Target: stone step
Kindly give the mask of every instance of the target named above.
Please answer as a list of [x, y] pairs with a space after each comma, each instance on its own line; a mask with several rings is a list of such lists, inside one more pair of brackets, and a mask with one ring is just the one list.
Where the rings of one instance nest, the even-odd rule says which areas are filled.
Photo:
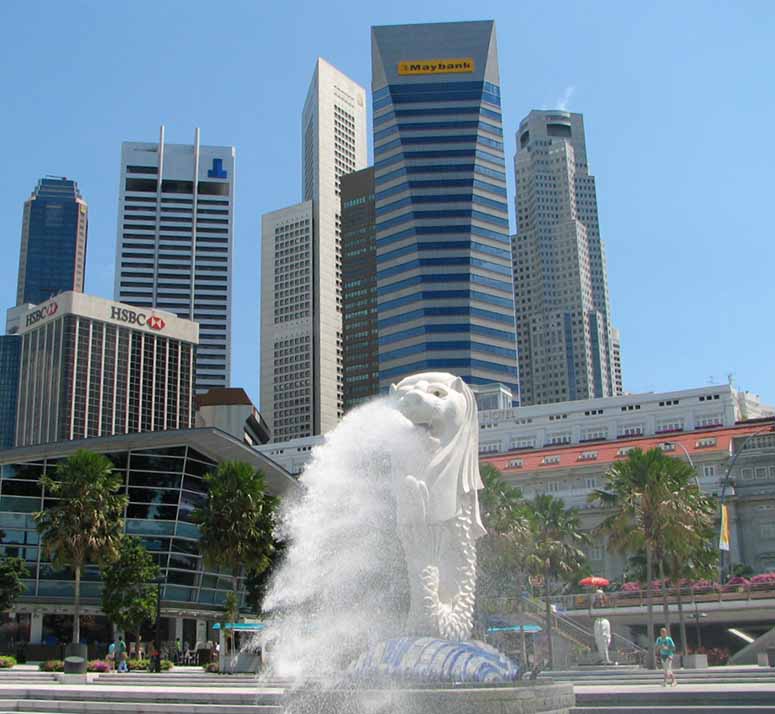
[[[575, 679], [571, 678], [547, 677], [546, 679], [555, 682], [570, 682], [584, 686], [635, 686], [647, 684], [660, 684], [662, 680], [662, 674], [658, 677], [623, 679]], [[679, 682], [685, 684], [775, 684], [775, 678], [763, 679], [750, 679], [743, 677], [708, 677], [703, 679], [687, 677], [677, 671], [676, 676]], [[539, 681], [545, 679], [540, 676]]]
[[633, 688], [629, 691], [585, 691], [583, 687], [575, 687], [576, 707], [581, 709], [600, 708], [626, 709], [635, 707], [646, 710], [664, 707], [695, 707], [701, 704], [706, 709], [737, 707], [775, 707], [775, 688], [765, 687], [759, 689], [723, 688], [710, 690], [690, 685], [684, 690], [680, 685], [676, 688]]
[[670, 706], [658, 707], [654, 706], [642, 707], [574, 707], [570, 710], [570, 714], [724, 714], [728, 712], [732, 714], [775, 714], [775, 706], [768, 705], [758, 706], [745, 706], [737, 707], [724, 704], [718, 706], [702, 705], [692, 706]]
[[208, 690], [192, 691], [180, 688], [153, 687], [133, 689], [100, 687], [98, 690], [90, 685], [79, 686], [65, 685], [66, 686], [40, 688], [20, 687], [0, 689], [0, 708], [9, 700], [20, 702], [29, 701], [41, 701], [56, 702], [58, 707], [67, 703], [94, 700], [107, 707], [116, 704], [125, 704], [135, 706], [150, 704], [162, 706], [182, 705], [187, 706], [253, 706], [258, 705], [279, 707], [282, 695], [280, 691], [271, 691], [254, 689]]
[[278, 705], [260, 705], [254, 704], [236, 705], [222, 704], [162, 703], [125, 701], [107, 702], [95, 700], [64, 701], [45, 699], [39, 700], [26, 699], [15, 701], [14, 708], [6, 711], [25, 712], [29, 714], [171, 714], [282, 714], [282, 707]]

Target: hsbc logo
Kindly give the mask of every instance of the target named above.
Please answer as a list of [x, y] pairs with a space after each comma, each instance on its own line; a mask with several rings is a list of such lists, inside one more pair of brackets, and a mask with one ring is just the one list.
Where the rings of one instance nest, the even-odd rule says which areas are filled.
[[161, 317], [153, 315], [149, 317], [144, 313], [135, 311], [128, 309], [111, 306], [111, 319], [131, 325], [144, 326], [157, 331], [164, 330], [166, 323]]
[[25, 326], [28, 327], [42, 320], [55, 315], [58, 311], [58, 305], [55, 301], [30, 313], [26, 316]]

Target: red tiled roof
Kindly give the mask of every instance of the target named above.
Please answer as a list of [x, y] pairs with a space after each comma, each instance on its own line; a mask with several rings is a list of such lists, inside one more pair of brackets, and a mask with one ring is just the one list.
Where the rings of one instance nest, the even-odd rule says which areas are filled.
[[[480, 461], [492, 465], [501, 471], [516, 474], [522, 472], [547, 471], [587, 466], [592, 464], [611, 463], [627, 457], [621, 450], [636, 448], [646, 451], [668, 442], [676, 444], [675, 450], [669, 453], [678, 457], [685, 457], [681, 444], [692, 455], [713, 452], [730, 452], [732, 439], [747, 436], [763, 429], [769, 421], [771, 428], [775, 432], [775, 418], [767, 420], [757, 420], [753, 423], [737, 423], [734, 427], [706, 428], [688, 432], [675, 432], [654, 436], [625, 438], [567, 446], [555, 446], [538, 449], [515, 450], [502, 454], [481, 456]], [[509, 466], [508, 463], [518, 459], [522, 461], [522, 466]], [[714, 438], [716, 443], [701, 443]]]

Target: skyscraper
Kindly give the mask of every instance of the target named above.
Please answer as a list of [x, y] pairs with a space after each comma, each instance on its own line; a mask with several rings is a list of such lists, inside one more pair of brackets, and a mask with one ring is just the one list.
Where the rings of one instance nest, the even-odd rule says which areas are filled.
[[[322, 59], [318, 58], [302, 114], [302, 203], [264, 215], [262, 223], [261, 413], [270, 424], [275, 441], [323, 433], [333, 428], [343, 413], [341, 230], [340, 176], [365, 167], [367, 159], [365, 89]], [[286, 368], [294, 365], [293, 378]]]
[[515, 159], [517, 232], [513, 239], [514, 275], [520, 374], [523, 404], [533, 404], [614, 396], [621, 393], [621, 370], [616, 374], [604, 247], [600, 238], [594, 177], [589, 174], [582, 114], [553, 111], [532, 111], [520, 124], [517, 135], [517, 151]]
[[233, 216], [235, 151], [233, 147], [200, 145], [200, 134], [197, 128], [193, 145], [166, 143], [162, 126], [159, 143], [123, 143], [121, 157], [121, 174], [114, 298], [139, 307], [155, 307], [200, 323], [200, 345], [197, 352], [195, 387], [198, 393], [212, 388], [229, 386], [231, 370], [231, 301], [233, 246]]
[[71, 290], [82, 292], [84, 288], [88, 222], [88, 207], [80, 193], [76, 182], [63, 177], [48, 177], [41, 178], [24, 207], [16, 301], [17, 305], [28, 303], [37, 304], [59, 293]]
[[375, 220], [374, 167], [342, 176], [342, 239], [343, 331], [344, 405], [345, 412], [379, 393], [379, 380]]
[[19, 374], [21, 343], [21, 337], [17, 335], [0, 335], [0, 450], [14, 447]]
[[473, 385], [497, 382], [507, 385], [517, 400], [519, 395], [514, 318], [514, 306], [498, 62], [494, 21], [373, 27], [372, 50], [380, 389], [417, 370], [449, 370]]

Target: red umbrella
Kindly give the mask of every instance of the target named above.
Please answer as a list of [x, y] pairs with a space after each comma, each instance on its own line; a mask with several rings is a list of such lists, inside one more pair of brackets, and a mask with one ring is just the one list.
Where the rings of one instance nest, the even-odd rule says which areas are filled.
[[598, 576], [589, 576], [584, 578], [579, 581], [579, 585], [585, 586], [596, 587], [603, 587], [609, 585], [609, 581], [605, 578]]

